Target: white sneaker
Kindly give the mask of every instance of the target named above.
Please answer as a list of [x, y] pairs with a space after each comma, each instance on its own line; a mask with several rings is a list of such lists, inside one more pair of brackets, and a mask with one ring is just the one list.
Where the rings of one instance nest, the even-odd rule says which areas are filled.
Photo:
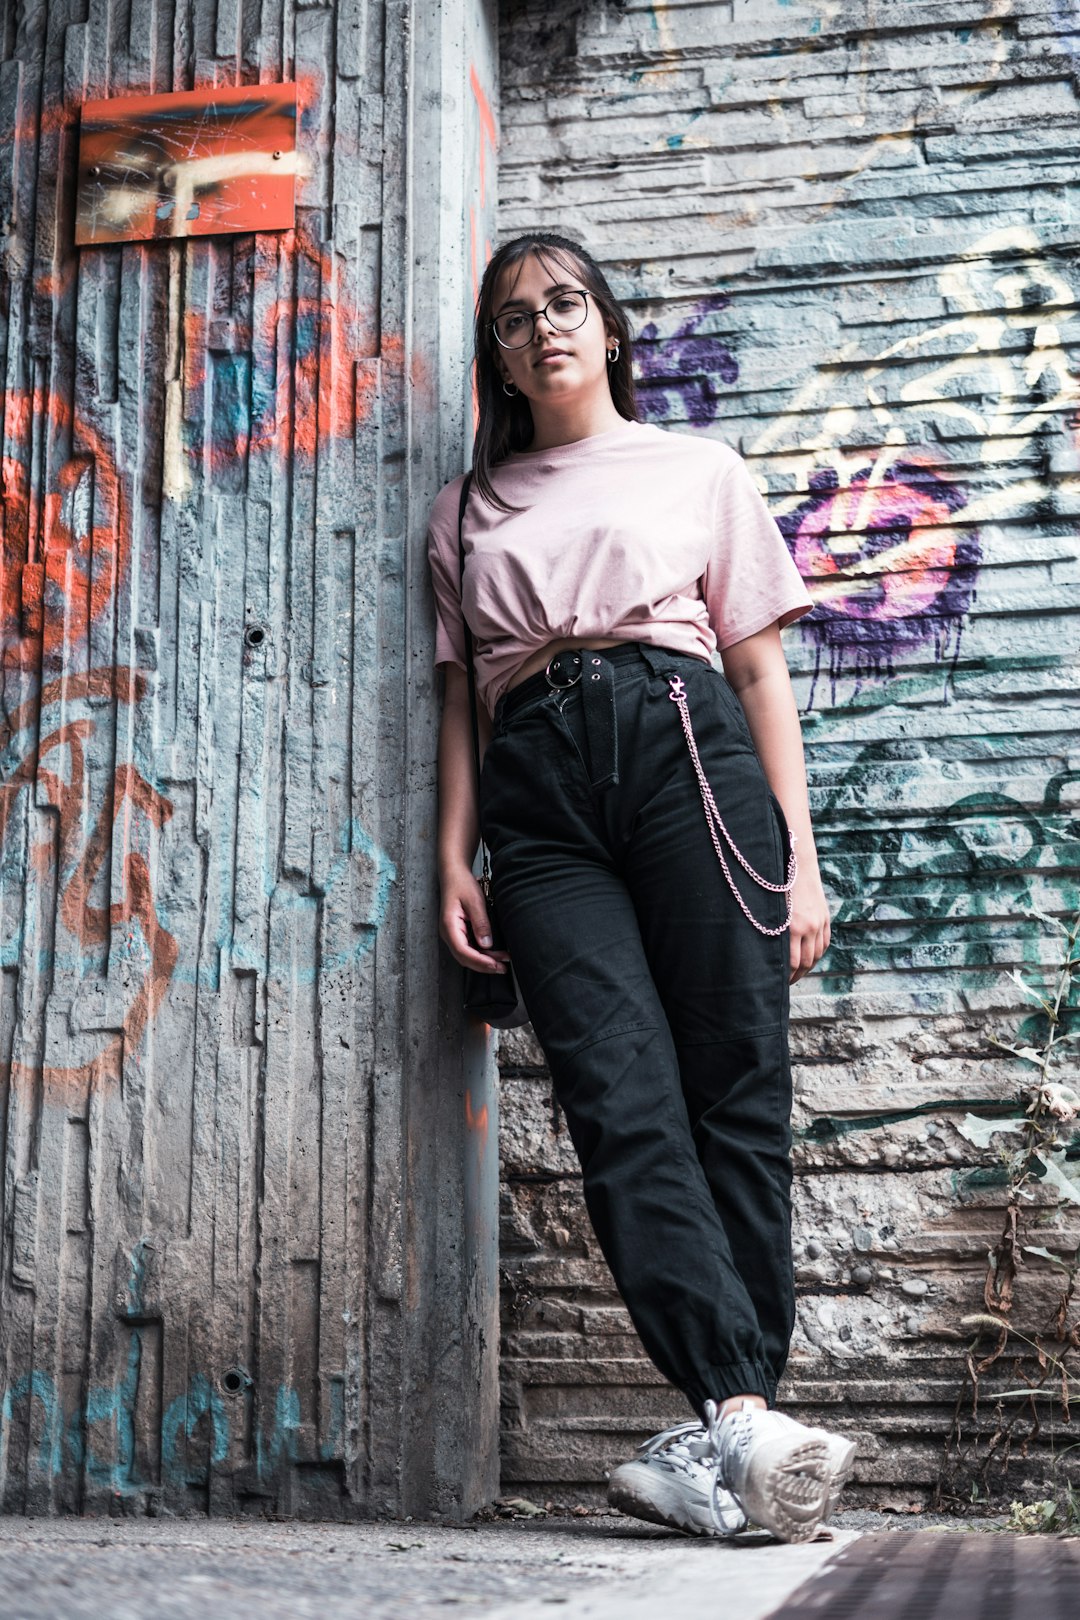
[[[705, 1535], [736, 1536], [752, 1526], [736, 1499], [716, 1479], [716, 1463], [705, 1426], [690, 1421], [664, 1432], [638, 1447], [639, 1458], [619, 1466], [610, 1477], [608, 1496], [611, 1506], [636, 1517]], [[843, 1490], [853, 1469], [857, 1449], [856, 1443], [837, 1433], [822, 1429], [810, 1430], [785, 1414], [772, 1414], [791, 1430], [825, 1437], [829, 1475], [823, 1520], [828, 1520], [838, 1510]]]
[[781, 1414], [745, 1403], [719, 1420], [717, 1403], [706, 1402], [705, 1410], [709, 1439], [718, 1463], [718, 1485], [733, 1494], [748, 1518], [785, 1543], [811, 1540], [824, 1518], [831, 1485], [828, 1437], [824, 1430], [810, 1429]]
[[857, 1450], [856, 1443], [841, 1435], [821, 1428], [804, 1426], [785, 1414], [775, 1413], [775, 1417], [792, 1430], [801, 1431], [804, 1436], [808, 1433], [826, 1438], [829, 1478], [824, 1518], [828, 1520], [837, 1509], [845, 1486], [852, 1472]]
[[615, 1508], [634, 1517], [704, 1536], [731, 1538], [747, 1528], [747, 1517], [733, 1495], [719, 1483], [716, 1457], [708, 1431], [694, 1419], [658, 1434], [638, 1447], [638, 1457], [617, 1467], [609, 1478], [608, 1501]]
[[826, 1431], [828, 1436], [829, 1485], [824, 1516], [829, 1519], [837, 1510], [843, 1490], [853, 1470], [858, 1445], [843, 1436]]

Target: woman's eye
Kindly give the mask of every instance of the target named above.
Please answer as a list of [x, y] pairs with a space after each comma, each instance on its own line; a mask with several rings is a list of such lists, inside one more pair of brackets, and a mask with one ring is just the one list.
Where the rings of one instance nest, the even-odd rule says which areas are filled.
[[557, 312], [564, 313], [576, 307], [577, 301], [573, 298], [568, 296], [555, 300], [554, 305]]
[[513, 333], [521, 329], [525, 322], [526, 318], [522, 315], [513, 315], [508, 317], [503, 317], [503, 328], [506, 333]]

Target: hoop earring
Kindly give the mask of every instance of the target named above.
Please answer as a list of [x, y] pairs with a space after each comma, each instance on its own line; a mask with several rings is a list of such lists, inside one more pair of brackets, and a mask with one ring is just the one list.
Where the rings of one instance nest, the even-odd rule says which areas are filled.
[[619, 339], [614, 342], [614, 349], [607, 351], [607, 357], [609, 364], [613, 364], [618, 361], [621, 347]]
[[503, 381], [502, 386], [503, 392], [509, 397], [515, 397], [519, 392], [517, 385]]

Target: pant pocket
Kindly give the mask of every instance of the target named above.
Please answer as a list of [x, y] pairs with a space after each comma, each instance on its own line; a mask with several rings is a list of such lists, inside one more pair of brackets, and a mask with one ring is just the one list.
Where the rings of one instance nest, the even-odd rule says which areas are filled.
[[721, 673], [710, 666], [713, 687], [719, 694], [720, 701], [729, 715], [741, 738], [750, 749], [757, 752], [748, 726], [740, 699], [725, 677]]
[[791, 847], [789, 826], [783, 809], [777, 797], [770, 788], [769, 797], [778, 836], [778, 858], [779, 882], [785, 882]]

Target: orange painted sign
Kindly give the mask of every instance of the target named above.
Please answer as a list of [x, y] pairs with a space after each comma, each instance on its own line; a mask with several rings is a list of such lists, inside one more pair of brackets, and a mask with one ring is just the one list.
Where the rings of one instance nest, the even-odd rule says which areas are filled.
[[296, 132], [296, 85], [261, 84], [89, 101], [82, 108], [75, 241], [79, 245], [292, 228], [295, 216]]

